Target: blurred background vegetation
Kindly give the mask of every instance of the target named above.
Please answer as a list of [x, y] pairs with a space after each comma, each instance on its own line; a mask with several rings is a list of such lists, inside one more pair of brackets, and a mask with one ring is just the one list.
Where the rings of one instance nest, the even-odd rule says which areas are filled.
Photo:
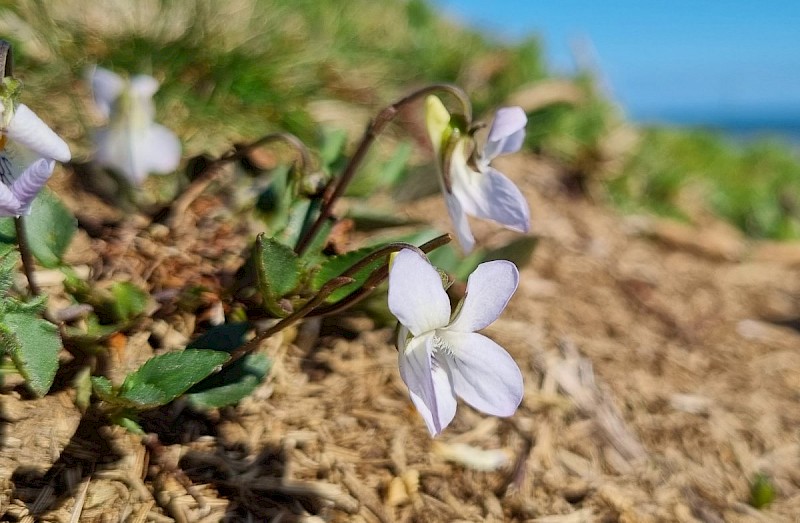
[[[646, 211], [692, 221], [699, 206], [728, 220], [753, 237], [785, 239], [800, 238], [800, 161], [795, 150], [782, 143], [766, 141], [735, 142], [709, 131], [635, 127], [626, 121], [619, 107], [601, 95], [589, 70], [569, 79], [553, 79], [546, 69], [540, 43], [535, 36], [513, 44], [449, 21], [425, 0], [349, 1], [313, 0], [156, 0], [87, 2], [80, 0], [0, 0], [0, 34], [15, 45], [16, 75], [26, 83], [23, 99], [70, 141], [79, 158], [91, 145], [87, 132], [96, 117], [89, 109], [86, 70], [96, 63], [117, 72], [150, 73], [163, 83], [156, 97], [160, 120], [180, 134], [187, 157], [206, 152], [219, 155], [234, 142], [250, 140], [271, 131], [286, 130], [311, 143], [319, 144], [324, 134], [319, 123], [331, 118], [357, 137], [370, 115], [414, 87], [431, 82], [456, 82], [471, 95], [478, 116], [508, 102], [523, 105], [529, 113], [528, 149], [564, 172], [565, 186], [633, 212]], [[417, 116], [403, 121], [406, 133], [424, 147], [425, 137]]]

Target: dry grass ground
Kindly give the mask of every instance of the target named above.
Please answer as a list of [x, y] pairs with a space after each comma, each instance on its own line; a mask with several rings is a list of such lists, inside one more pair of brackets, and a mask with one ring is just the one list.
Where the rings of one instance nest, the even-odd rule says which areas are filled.
[[[274, 361], [273, 371], [257, 393], [236, 407], [202, 415], [179, 403], [144, 420], [165, 445], [158, 464], [137, 438], [84, 416], [73, 406], [74, 390], [62, 384], [45, 399], [30, 399], [10, 382], [3, 388], [0, 442], [0, 512], [4, 521], [110, 522], [115, 521], [532, 521], [554, 523], [590, 521], [793, 521], [800, 512], [800, 351], [800, 335], [791, 327], [800, 314], [799, 247], [749, 243], [718, 223], [697, 228], [617, 215], [603, 206], [565, 195], [559, 188], [554, 169], [523, 155], [501, 165], [529, 196], [538, 246], [505, 315], [486, 331], [513, 355], [525, 374], [526, 396], [512, 419], [486, 418], [462, 404], [452, 426], [433, 441], [411, 406], [398, 373], [390, 329], [375, 329], [371, 319], [354, 317], [312, 322], [270, 340], [264, 349]], [[159, 292], [189, 278], [219, 285], [232, 273], [250, 234], [224, 210], [221, 199], [208, 195], [194, 202], [177, 229], [131, 224], [105, 239], [82, 237], [73, 248], [74, 261], [110, 278], [129, 277]], [[181, 346], [201, 319], [160, 311], [128, 336], [113, 341], [111, 351], [119, 373], [139, 363], [157, 347]], [[749, 483], [758, 472], [769, 476], [777, 491], [775, 502], [761, 511], [748, 506]], [[441, 199], [429, 198], [407, 210], [448, 227]], [[480, 224], [478, 237], [498, 241], [496, 228]]]

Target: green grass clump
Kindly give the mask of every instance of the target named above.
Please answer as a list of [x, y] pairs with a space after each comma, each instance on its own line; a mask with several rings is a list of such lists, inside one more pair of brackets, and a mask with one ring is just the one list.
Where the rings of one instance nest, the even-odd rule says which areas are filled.
[[800, 238], [800, 160], [790, 148], [778, 142], [762, 141], [745, 144], [735, 144], [709, 131], [665, 129], [647, 129], [638, 150], [626, 164], [621, 175], [607, 185], [615, 202], [627, 209], [645, 208], [669, 216], [686, 216], [687, 209], [680, 202], [682, 191], [692, 188], [698, 189], [711, 209], [752, 237], [780, 239]]
[[153, 0], [88, 3], [81, 0], [22, 0], [0, 3], [0, 34], [14, 43], [18, 75], [26, 82], [26, 96], [49, 103], [51, 117], [73, 141], [84, 138], [82, 129], [66, 130], [83, 108], [74, 100], [76, 94], [87, 94], [82, 82], [87, 66], [98, 64], [119, 72], [152, 74], [163, 83], [156, 99], [161, 114], [182, 137], [190, 153], [218, 149], [235, 140], [279, 129], [297, 134], [302, 139], [313, 140], [317, 129], [307, 108], [310, 102], [321, 99], [337, 99], [376, 109], [401, 96], [415, 85], [441, 81], [458, 83], [469, 91], [479, 112], [502, 101], [515, 88], [544, 76], [540, 50], [535, 38], [508, 47], [479, 32], [461, 27], [442, 18], [423, 0], [375, 2], [371, 0], [356, 0], [344, 3], [333, 0], [235, 0], [227, 3], [210, 0]]

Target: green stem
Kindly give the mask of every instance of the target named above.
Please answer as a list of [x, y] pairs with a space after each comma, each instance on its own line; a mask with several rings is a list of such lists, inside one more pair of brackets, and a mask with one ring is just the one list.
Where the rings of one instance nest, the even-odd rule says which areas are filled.
[[394, 118], [404, 106], [424, 96], [440, 91], [448, 92], [458, 99], [462, 106], [468, 126], [471, 121], [471, 104], [468, 97], [464, 91], [458, 87], [450, 84], [433, 84], [413, 92], [380, 111], [376, 117], [370, 121], [356, 150], [338, 179], [331, 180], [323, 197], [323, 205], [315, 222], [301, 237], [296, 246], [294, 251], [301, 256], [323, 224], [332, 214], [333, 206], [345, 191], [365, 157], [367, 152], [377, 137]]

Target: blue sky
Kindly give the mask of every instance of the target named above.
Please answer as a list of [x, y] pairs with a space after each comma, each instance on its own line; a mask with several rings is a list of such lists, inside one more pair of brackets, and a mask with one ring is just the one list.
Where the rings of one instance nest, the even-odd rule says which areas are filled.
[[436, 0], [445, 12], [471, 25], [486, 29], [502, 39], [511, 40], [529, 34], [541, 34], [549, 62], [554, 70], [569, 72], [574, 66], [570, 51], [571, 42], [582, 39], [591, 42], [597, 63], [606, 77], [612, 93], [636, 119], [672, 118], [676, 114], [734, 113], [743, 115], [800, 116], [800, 1], [712, 0], [536, 0], [515, 1], [505, 0]]

